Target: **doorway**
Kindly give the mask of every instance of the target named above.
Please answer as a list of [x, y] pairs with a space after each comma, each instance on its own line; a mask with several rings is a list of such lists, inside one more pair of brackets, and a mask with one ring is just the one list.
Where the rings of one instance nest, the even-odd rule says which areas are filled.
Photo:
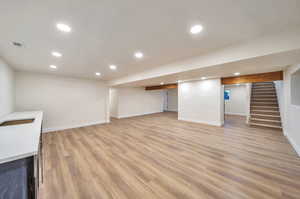
[[239, 124], [242, 125], [246, 124], [247, 120], [248, 111], [250, 104], [250, 93], [251, 85], [246, 83], [242, 83], [244, 84], [239, 84], [225, 85], [224, 88], [224, 125], [235, 125]]
[[174, 89], [169, 89], [165, 90], [164, 103], [164, 111], [167, 112], [178, 112], [178, 88], [172, 88]]

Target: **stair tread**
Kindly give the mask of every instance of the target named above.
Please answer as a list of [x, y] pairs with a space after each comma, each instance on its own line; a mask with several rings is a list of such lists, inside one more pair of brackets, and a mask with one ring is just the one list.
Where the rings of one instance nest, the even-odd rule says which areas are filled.
[[268, 88], [262, 87], [260, 88], [252, 88], [252, 91], [265, 90], [271, 91], [275, 91], [277, 89], [273, 88]]
[[251, 88], [255, 90], [256, 89], [266, 89], [275, 90], [275, 88], [274, 87], [270, 87], [260, 86], [258, 87], [253, 87]]
[[251, 117], [252, 122], [253, 120], [258, 121], [270, 122], [281, 123], [281, 121], [273, 120], [267, 119], [255, 118]]
[[273, 95], [275, 96], [254, 96], [256, 95], [252, 96], [252, 98], [266, 99], [277, 99], [277, 96]]
[[255, 89], [256, 88], [269, 88], [274, 89], [276, 87], [272, 86], [253, 86], [255, 87], [251, 87]]
[[270, 117], [274, 117], [278, 118], [279, 117], [280, 119], [280, 115], [270, 115], [266, 114], [268, 115], [264, 114], [252, 114], [252, 113], [249, 115], [254, 116], [263, 116]]
[[277, 101], [276, 103], [272, 102], [253, 102], [253, 104], [257, 103], [262, 104], [267, 104], [265, 103], [273, 104], [277, 104]]
[[255, 98], [254, 100], [252, 97], [252, 101], [266, 101], [264, 100], [271, 101], [277, 101], [277, 99], [267, 99], [263, 98], [259, 99]]
[[276, 97], [276, 94], [267, 94], [263, 93], [265, 94], [261, 94], [257, 96], [263, 96], [272, 97]]
[[254, 110], [252, 109], [251, 111], [263, 112], [267, 112], [280, 113], [279, 111], [265, 110]]
[[257, 96], [264, 95], [268, 94], [266, 95], [276, 95], [276, 92], [274, 91], [252, 91], [252, 95]]
[[275, 128], [282, 129], [282, 127], [280, 126], [276, 126], [264, 124], [250, 122], [250, 125], [259, 126], [266, 127]]
[[251, 110], [251, 112], [256, 112], [252, 114], [270, 114], [268, 113], [273, 114], [279, 114], [280, 112], [279, 111], [273, 112], [269, 111], [265, 111], [255, 110]]

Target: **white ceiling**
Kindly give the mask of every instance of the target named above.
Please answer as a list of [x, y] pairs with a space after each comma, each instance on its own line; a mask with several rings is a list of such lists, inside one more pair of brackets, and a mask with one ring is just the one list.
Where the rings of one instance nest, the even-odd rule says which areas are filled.
[[[166, 0], [160, 1], [122, 0], [45, 0], [41, 1], [29, 0], [9, 0], [0, 2], [0, 55], [17, 70], [23, 70], [58, 74], [79, 77], [95, 78], [95, 71], [103, 73], [101, 79], [108, 80], [119, 78], [165, 64], [196, 56], [265, 34], [272, 33], [300, 25], [300, 0], [188, 0], [182, 1]], [[63, 22], [69, 24], [73, 31], [69, 34], [58, 32], [55, 27], [56, 22]], [[189, 34], [190, 25], [199, 23], [204, 26], [204, 31], [196, 37]], [[138, 50], [144, 51], [145, 59], [137, 61], [133, 57], [133, 53]], [[52, 49], [63, 53], [63, 57], [58, 59], [51, 56]], [[12, 40], [25, 44], [23, 48], [18, 48], [11, 45]], [[49, 70], [50, 63], [56, 65], [60, 68], [54, 72]], [[118, 66], [118, 71], [111, 71], [108, 66], [113, 63]]]

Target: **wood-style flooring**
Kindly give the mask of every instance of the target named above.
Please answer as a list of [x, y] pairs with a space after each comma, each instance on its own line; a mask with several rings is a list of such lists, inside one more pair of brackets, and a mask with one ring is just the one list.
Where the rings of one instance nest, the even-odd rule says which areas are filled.
[[98, 125], [49, 133], [44, 134], [45, 177], [44, 183], [41, 187], [41, 199], [48, 199], [185, 199], [244, 199], [248, 198], [259, 199], [300, 199], [300, 159], [283, 135], [281, 131], [247, 126], [243, 117], [235, 116], [227, 116], [225, 127], [218, 127], [181, 121], [177, 121], [177, 113], [162, 113], [117, 120], [113, 120], [110, 124]]

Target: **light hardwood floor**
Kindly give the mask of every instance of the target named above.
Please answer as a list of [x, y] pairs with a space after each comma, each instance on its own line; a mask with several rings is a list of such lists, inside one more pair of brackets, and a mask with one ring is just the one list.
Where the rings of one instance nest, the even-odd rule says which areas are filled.
[[158, 198], [163, 199], [242, 199], [246, 198], [265, 199], [279, 199], [300, 198], [300, 160], [284, 136], [281, 131], [249, 127], [244, 124], [244, 118], [233, 116], [227, 117], [226, 127], [216, 127], [180, 121], [176, 120], [177, 115], [169, 112], [125, 119], [114, 120], [109, 124], [86, 127], [44, 134], [45, 151], [45, 178], [41, 190], [42, 199], [154, 199]]

